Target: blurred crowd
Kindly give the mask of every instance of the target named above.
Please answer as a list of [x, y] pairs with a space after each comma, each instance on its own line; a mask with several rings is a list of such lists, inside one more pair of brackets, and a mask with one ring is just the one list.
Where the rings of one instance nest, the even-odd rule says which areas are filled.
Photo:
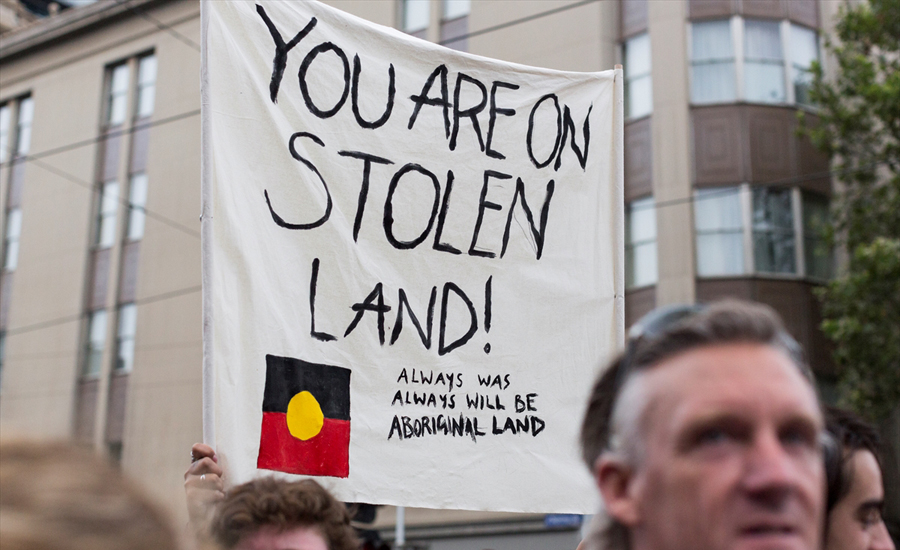
[[[730, 301], [704, 306], [667, 307], [652, 312], [631, 329], [626, 349], [604, 369], [592, 389], [581, 431], [582, 455], [603, 501], [580, 550], [895, 550], [880, 513], [885, 503], [878, 432], [854, 413], [821, 405], [804, 352], [769, 308], [755, 304]], [[0, 440], [0, 547], [4, 550], [192, 550], [355, 550], [380, 544], [360, 536], [351, 521], [352, 508], [340, 502], [314, 480], [287, 481], [265, 477], [231, 487], [212, 447], [195, 443], [183, 482], [190, 521], [186, 528], [174, 524], [167, 509], [149, 498], [139, 484], [102, 459], [72, 444]]]

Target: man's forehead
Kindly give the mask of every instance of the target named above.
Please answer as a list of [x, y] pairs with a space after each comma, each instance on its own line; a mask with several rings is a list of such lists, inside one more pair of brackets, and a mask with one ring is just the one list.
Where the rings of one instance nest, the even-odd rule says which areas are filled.
[[671, 416], [677, 407], [683, 415], [687, 413], [709, 415], [724, 412], [758, 412], [762, 410], [787, 414], [793, 413], [807, 415], [821, 426], [822, 419], [814, 389], [787, 355], [776, 348], [767, 345], [736, 343], [696, 348], [666, 359], [644, 371], [641, 381], [647, 393], [648, 409], [662, 410], [666, 416]]

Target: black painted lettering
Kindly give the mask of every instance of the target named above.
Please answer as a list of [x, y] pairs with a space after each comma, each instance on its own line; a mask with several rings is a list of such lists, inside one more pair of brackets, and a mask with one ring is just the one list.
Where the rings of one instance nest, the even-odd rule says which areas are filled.
[[[415, 104], [414, 108], [408, 123], [408, 129], [412, 129], [423, 105], [436, 106], [441, 106], [443, 109], [443, 116], [445, 131], [445, 138], [449, 138], [450, 134], [450, 103], [448, 93], [448, 71], [446, 66], [442, 64], [435, 69], [428, 78], [425, 83], [420, 94], [409, 97]], [[429, 97], [428, 93], [438, 77], [440, 78], [440, 97]]]
[[486, 154], [490, 157], [498, 159], [506, 159], [505, 155], [491, 148], [495, 127], [498, 114], [506, 116], [513, 116], [517, 113], [515, 109], [497, 107], [496, 94], [498, 88], [504, 88], [512, 90], [520, 89], [518, 85], [499, 81], [494, 81], [491, 86], [490, 97], [489, 123], [485, 148]]
[[304, 224], [296, 224], [287, 222], [274, 211], [267, 190], [264, 190], [264, 196], [271, 215], [276, 224], [287, 229], [296, 230], [306, 230], [318, 227], [325, 223], [329, 218], [333, 207], [332, 198], [328, 187], [324, 179], [316, 167], [308, 160], [299, 155], [295, 147], [294, 143], [297, 138], [304, 137], [308, 138], [320, 146], [324, 147], [324, 144], [320, 138], [308, 132], [297, 132], [292, 135], [289, 141], [289, 149], [292, 156], [316, 174], [320, 181], [326, 193], [326, 206], [324, 214], [316, 221]]
[[313, 338], [324, 342], [337, 340], [334, 336], [328, 333], [316, 331], [315, 324], [315, 305], [317, 285], [318, 274], [320, 262], [319, 258], [314, 258], [312, 265], [312, 272], [310, 282], [310, 299], [309, 297], [310, 306], [311, 328], [310, 333]]
[[275, 52], [273, 60], [273, 66], [270, 84], [270, 98], [273, 103], [277, 103], [277, 97], [281, 81], [282, 80], [287, 61], [287, 53], [299, 43], [304, 37], [308, 35], [317, 24], [317, 20], [314, 16], [309, 22], [291, 41], [286, 44], [281, 35], [261, 5], [256, 5], [257, 12], [263, 20], [268, 29], [275, 44]]
[[340, 151], [338, 155], [364, 160], [362, 181], [358, 198], [358, 202], [353, 229], [353, 239], [355, 243], [357, 240], [364, 214], [369, 186], [371, 167], [372, 163], [388, 165], [393, 164], [392, 161], [370, 154], [354, 151]]
[[[383, 224], [386, 238], [396, 249], [410, 249], [414, 248], [423, 242], [433, 227], [438, 211], [440, 196], [440, 186], [436, 176], [426, 169], [415, 163], [409, 163], [396, 172], [389, 185], [385, 202]], [[431, 180], [434, 190], [434, 197], [432, 207], [427, 226], [418, 237], [410, 241], [402, 241], [396, 238], [393, 232], [394, 218], [393, 196], [398, 186], [400, 180], [406, 173], [417, 172], [426, 176]]]
[[575, 154], [581, 167], [584, 171], [588, 159], [590, 136], [590, 128], [589, 119], [592, 108], [591, 104], [585, 117], [582, 128], [583, 150], [578, 146], [575, 140], [575, 126], [568, 106], [564, 106], [564, 118], [561, 145], [554, 166], [554, 170], [558, 170], [561, 166], [562, 155], [565, 148], [566, 137], [571, 134], [570, 141], [571, 148]]
[[454, 174], [452, 170], [448, 170], [447, 181], [444, 191], [442, 202], [438, 217], [433, 249], [458, 255], [462, 252], [451, 245], [441, 242], [442, 235], [450, 200], [451, 192], [454, 180]]
[[371, 122], [364, 119], [360, 113], [359, 104], [359, 82], [361, 70], [361, 63], [358, 55], [354, 55], [351, 89], [351, 100], [352, 110], [357, 122], [362, 128], [371, 129], [375, 129], [385, 124], [391, 115], [394, 104], [395, 92], [395, 73], [393, 64], [389, 65], [388, 73], [389, 79], [386, 107], [381, 116], [376, 120]]
[[532, 236], [534, 240], [534, 248], [537, 260], [541, 259], [546, 233], [546, 228], [549, 211], [550, 202], [552, 198], [555, 187], [554, 180], [550, 180], [547, 185], [545, 197], [541, 211], [539, 227], [535, 226], [533, 214], [526, 201], [524, 183], [521, 178], [517, 178], [517, 183], [512, 203], [509, 208], [506, 226], [503, 237], [501, 253], [501, 258], [505, 255], [509, 239], [510, 231], [514, 213], [517, 202], [520, 202], [531, 230]]
[[[301, 64], [298, 74], [300, 89], [306, 106], [310, 112], [319, 118], [326, 119], [336, 114], [344, 104], [349, 94], [350, 88], [350, 71], [349, 62], [343, 50], [331, 42], [325, 42], [313, 48], [306, 56]], [[307, 80], [307, 73], [314, 60], [320, 54], [329, 51], [334, 52], [342, 62], [343, 68], [343, 89], [340, 97], [333, 107], [329, 109], [321, 109], [315, 105], [310, 95]]]
[[491, 170], [485, 170], [484, 175], [484, 181], [480, 196], [477, 217], [472, 239], [468, 252], [469, 255], [491, 258], [497, 256], [494, 252], [479, 250], [476, 247], [484, 215], [485, 209], [498, 210], [503, 209], [499, 204], [486, 200], [488, 191], [490, 178], [494, 178], [504, 180], [513, 178], [510, 175]]
[[[483, 83], [472, 77], [460, 72], [457, 76], [454, 92], [453, 117], [453, 127], [450, 139], [449, 147], [451, 151], [455, 150], [458, 136], [460, 118], [465, 117], [470, 119], [478, 140], [480, 149], [483, 152], [485, 148], [477, 116], [485, 107], [487, 103], [487, 90]], [[468, 82], [473, 84], [478, 88], [481, 93], [481, 98], [474, 106], [464, 109], [460, 109], [460, 95], [463, 82]]]
[[403, 320], [403, 311], [406, 310], [412, 323], [416, 329], [423, 344], [426, 349], [430, 349], [432, 338], [433, 319], [437, 293], [436, 285], [432, 290], [428, 306], [426, 320], [427, 331], [423, 329], [419, 320], [410, 305], [406, 294], [403, 289], [399, 289], [399, 303], [397, 309], [397, 316], [391, 336], [390, 343], [392, 345], [396, 342], [402, 330]]
[[380, 345], [383, 345], [385, 340], [384, 331], [384, 314], [392, 309], [384, 303], [382, 289], [382, 284], [380, 281], [362, 303], [357, 303], [350, 307], [357, 313], [345, 332], [344, 336], [345, 338], [355, 329], [365, 312], [370, 311], [377, 313], [377, 325]]
[[[455, 284], [451, 282], [446, 282], [443, 287], [439, 333], [439, 345], [438, 354], [442, 356], [463, 345], [468, 342], [477, 330], [477, 318], [474, 306], [466, 294]], [[449, 293], [451, 290], [461, 299], [467, 308], [470, 316], [470, 325], [467, 332], [449, 344], [445, 344]]]
[[[559, 102], [557, 96], [551, 93], [540, 98], [533, 108], [529, 116], [528, 126], [526, 138], [527, 151], [530, 159], [537, 168], [542, 168], [547, 166], [556, 156], [560, 146], [563, 129], [562, 113], [559, 106]], [[557, 124], [555, 140], [553, 150], [545, 161], [539, 161], [535, 158], [535, 154], [533, 149], [535, 125], [534, 122], [535, 115], [542, 103], [548, 99], [552, 100], [557, 116]]]

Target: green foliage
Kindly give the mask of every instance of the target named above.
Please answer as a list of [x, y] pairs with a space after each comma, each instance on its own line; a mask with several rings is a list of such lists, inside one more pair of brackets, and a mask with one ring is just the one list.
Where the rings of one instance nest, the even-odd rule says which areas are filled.
[[832, 241], [845, 247], [851, 254], [847, 273], [820, 292], [825, 320], [822, 327], [835, 344], [835, 359], [842, 372], [839, 385], [844, 403], [874, 419], [883, 417], [900, 403], [900, 0], [871, 0], [867, 3], [842, 7], [833, 38], [829, 38], [826, 43], [837, 64], [837, 71], [833, 78], [826, 78], [819, 63], [814, 64], [810, 97], [818, 106], [817, 116], [803, 119], [803, 129], [817, 147], [830, 155], [840, 184], [833, 203], [834, 226], [831, 232]]
[[883, 418], [900, 402], [900, 290], [900, 240], [877, 237], [871, 244], [858, 246], [853, 256], [853, 267], [848, 275], [832, 282], [821, 290], [824, 317], [823, 330], [836, 344], [835, 361], [843, 369], [839, 386], [843, 403], [874, 419]]

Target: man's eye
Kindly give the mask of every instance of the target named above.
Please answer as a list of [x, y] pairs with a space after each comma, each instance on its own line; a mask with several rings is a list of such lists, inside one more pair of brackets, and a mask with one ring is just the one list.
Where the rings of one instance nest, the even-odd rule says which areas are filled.
[[699, 433], [696, 442], [700, 445], [713, 445], [725, 443], [731, 439], [730, 435], [725, 430], [718, 428], [709, 428]]
[[880, 509], [875, 507], [871, 507], [861, 511], [860, 517], [860, 522], [866, 527], [872, 527], [879, 524], [882, 520], [882, 517]]
[[781, 435], [781, 439], [784, 445], [794, 447], [799, 447], [818, 448], [818, 443], [815, 431], [810, 429], [798, 428], [785, 430]]

